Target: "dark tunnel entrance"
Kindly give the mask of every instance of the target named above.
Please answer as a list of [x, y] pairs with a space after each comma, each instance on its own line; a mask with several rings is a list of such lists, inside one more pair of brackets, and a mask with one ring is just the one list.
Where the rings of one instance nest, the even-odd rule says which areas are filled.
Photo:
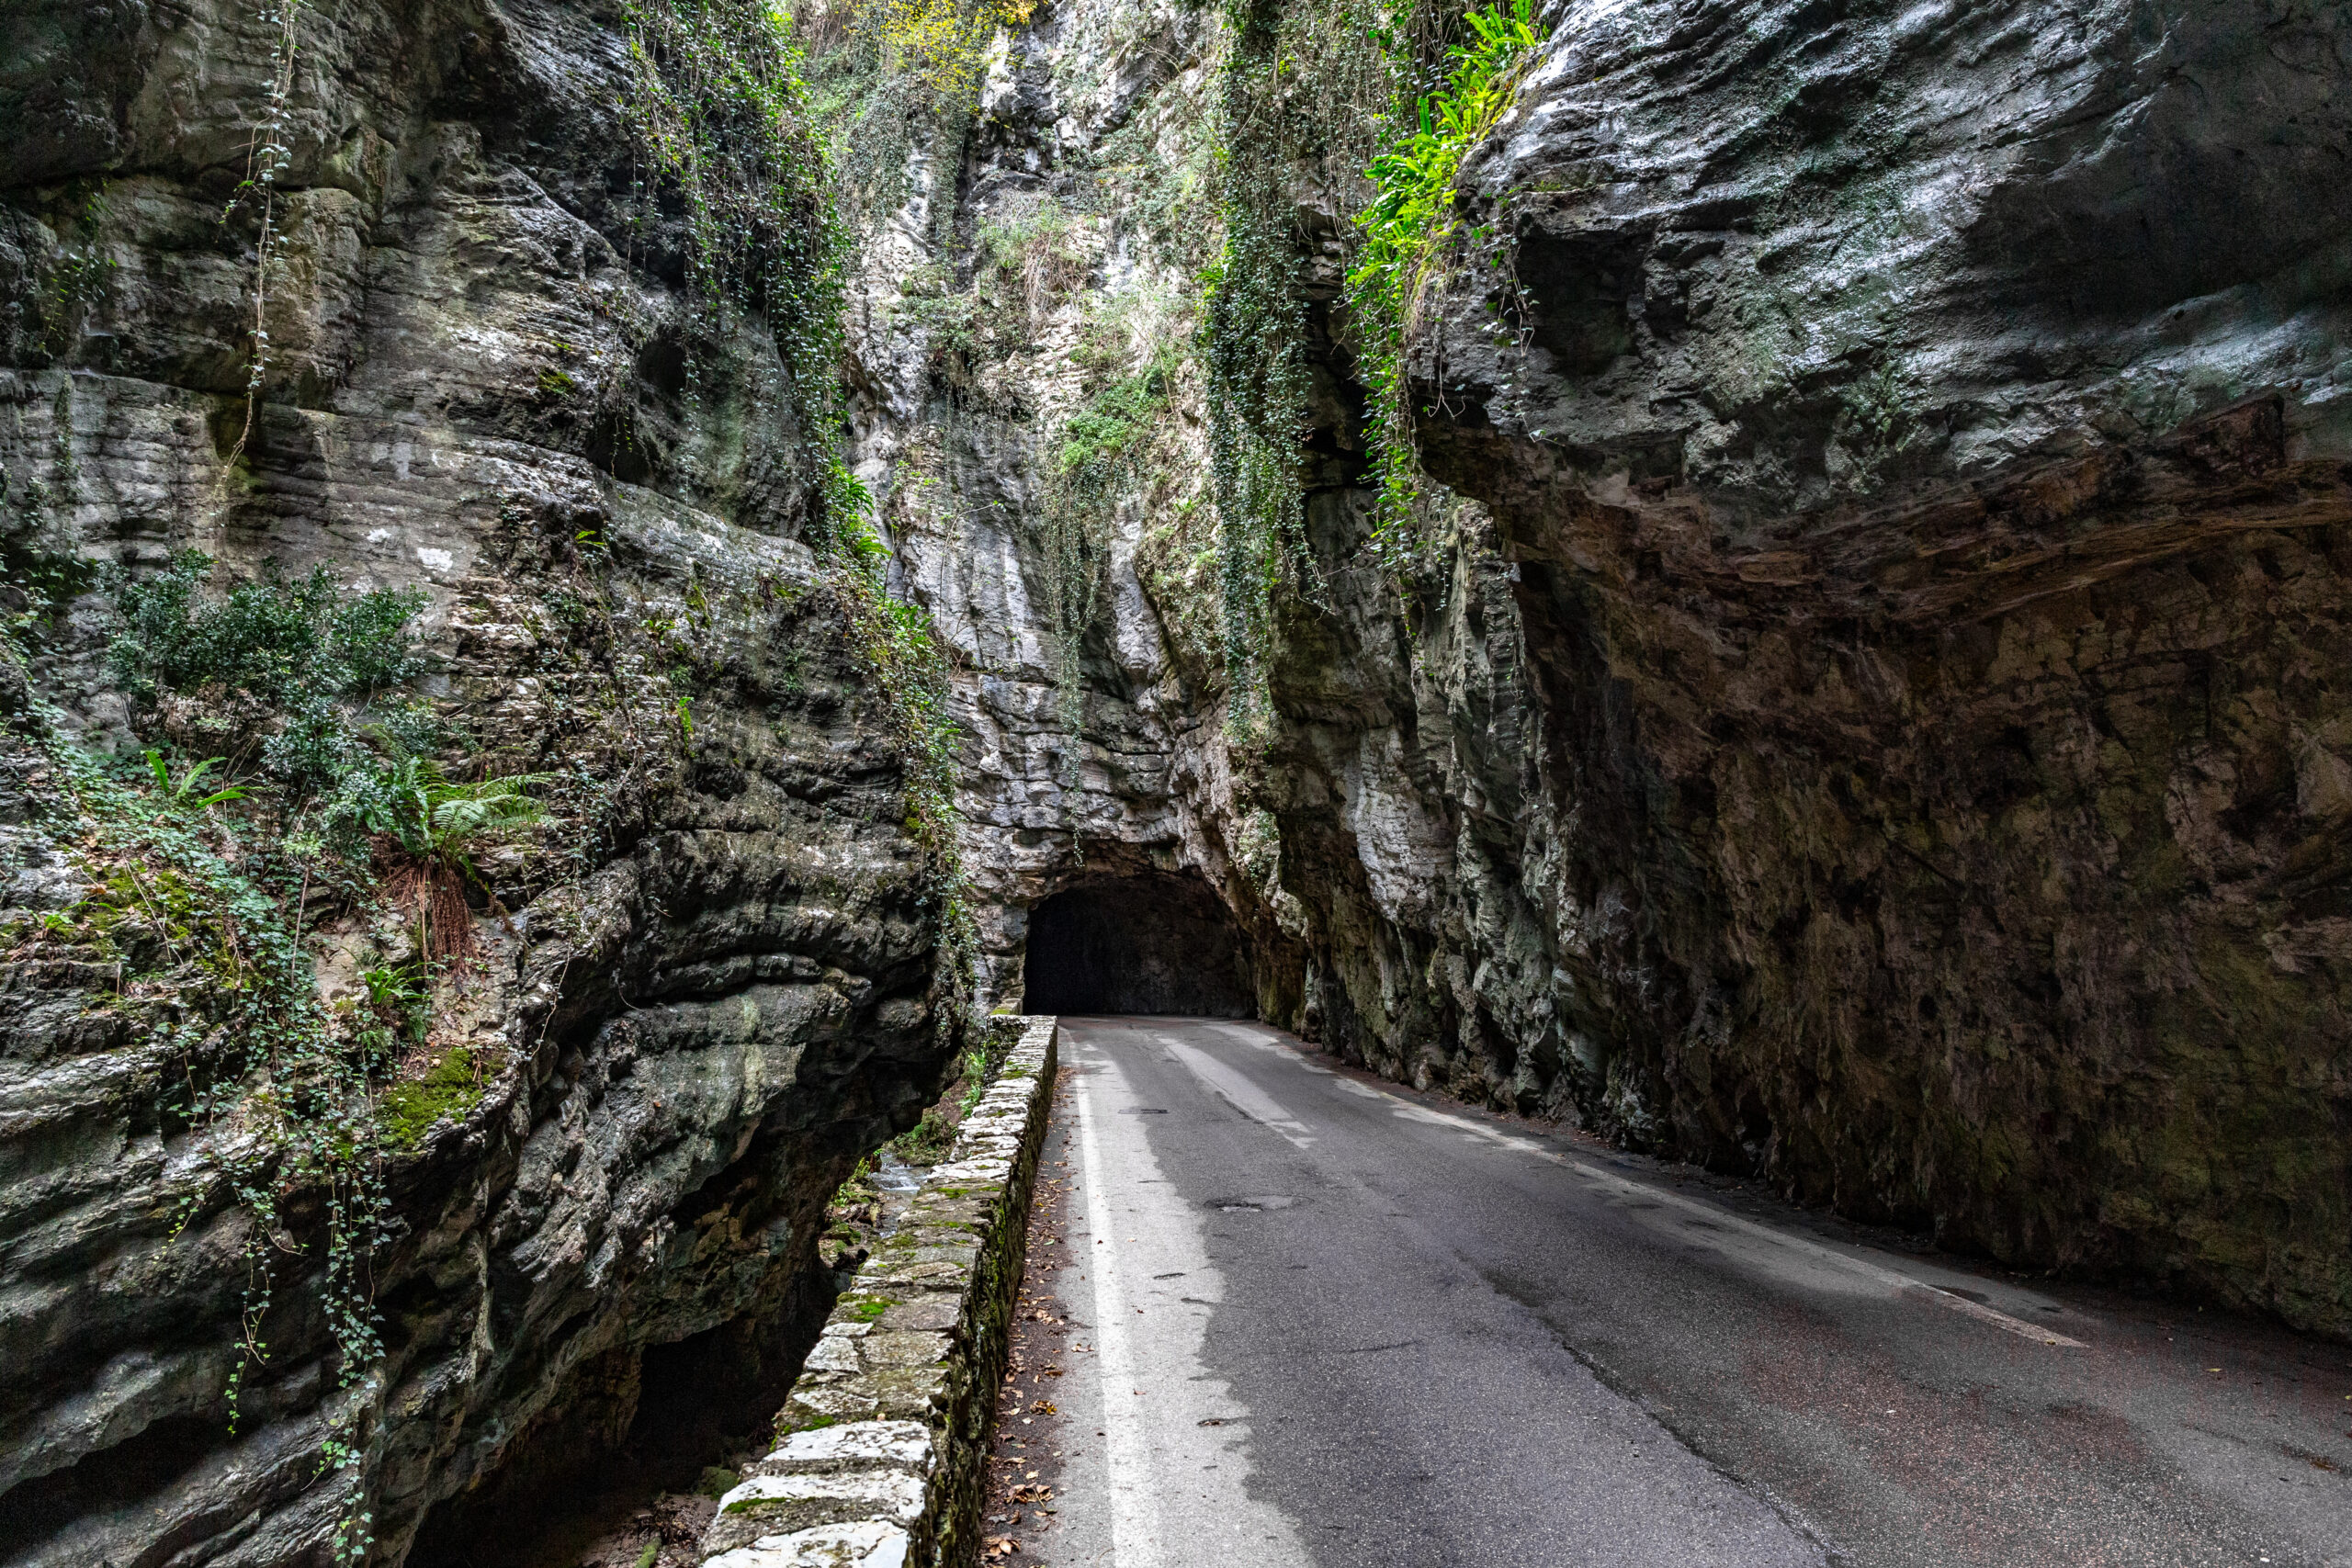
[[1196, 876], [1151, 874], [1088, 883], [1046, 898], [1031, 911], [1024, 973], [1024, 1009], [1033, 1013], [1136, 1013], [1246, 1018], [1255, 1014], [1246, 945], [1214, 892]]

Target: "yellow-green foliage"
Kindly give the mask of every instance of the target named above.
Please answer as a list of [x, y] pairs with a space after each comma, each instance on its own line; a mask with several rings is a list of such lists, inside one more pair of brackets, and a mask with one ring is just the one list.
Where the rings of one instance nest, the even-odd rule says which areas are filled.
[[965, 107], [976, 107], [984, 80], [987, 49], [998, 30], [1025, 24], [1033, 12], [1035, 0], [865, 0], [859, 8], [860, 22], [875, 30], [885, 51], [885, 66], [919, 84], [943, 102]]
[[1447, 76], [1442, 91], [1415, 97], [1397, 141], [1367, 167], [1377, 192], [1355, 220], [1365, 243], [1348, 280], [1348, 299], [1360, 348], [1360, 376], [1367, 390], [1367, 438], [1382, 499], [1375, 548], [1392, 571], [1407, 567], [1419, 532], [1410, 526], [1429, 500], [1412, 445], [1412, 411], [1401, 364], [1405, 337], [1420, 299], [1448, 254], [1459, 225], [1455, 177], [1465, 153], [1492, 130], [1510, 106], [1520, 74], [1540, 43], [1529, 0], [1512, 0], [1511, 6], [1472, 10], [1462, 20], [1465, 38], [1444, 51]]

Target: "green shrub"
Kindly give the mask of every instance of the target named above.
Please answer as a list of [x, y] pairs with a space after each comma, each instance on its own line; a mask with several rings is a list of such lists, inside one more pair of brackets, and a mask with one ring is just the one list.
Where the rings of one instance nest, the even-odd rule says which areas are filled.
[[379, 590], [356, 594], [345, 592], [324, 566], [300, 580], [287, 580], [272, 562], [257, 580], [233, 585], [224, 598], [212, 602], [200, 595], [215, 562], [199, 551], [175, 554], [163, 574], [122, 585], [118, 593], [118, 626], [107, 653], [108, 669], [121, 686], [150, 706], [164, 693], [198, 695], [218, 711], [208, 728], [224, 732], [239, 728], [233, 710], [250, 705], [271, 728], [259, 754], [262, 768], [300, 797], [331, 791], [368, 757], [343, 710], [346, 699], [369, 695], [413, 676], [423, 667], [413, 623], [426, 602], [422, 590]]
[[198, 594], [215, 563], [200, 551], [175, 554], [164, 573], [123, 586], [119, 594], [120, 625], [107, 652], [109, 667], [124, 688], [149, 703], [161, 692], [187, 693], [211, 687], [258, 700], [277, 712], [300, 711], [322, 699], [375, 692], [412, 677], [421, 667], [412, 624], [427, 601], [423, 590], [378, 590], [356, 596], [343, 591], [324, 566], [300, 581], [288, 581], [272, 562], [258, 581], [238, 584], [219, 603], [205, 603]]

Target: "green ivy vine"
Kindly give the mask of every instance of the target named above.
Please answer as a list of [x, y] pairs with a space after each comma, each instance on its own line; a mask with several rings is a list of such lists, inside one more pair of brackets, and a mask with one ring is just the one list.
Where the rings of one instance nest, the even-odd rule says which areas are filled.
[[272, 53], [265, 83], [262, 115], [253, 130], [244, 176], [234, 188], [221, 216], [224, 224], [242, 209], [251, 209], [256, 221], [255, 257], [250, 317], [244, 420], [223, 467], [224, 475], [236, 470], [250, 442], [270, 363], [268, 320], [272, 263], [283, 243], [277, 220], [280, 178], [291, 166], [291, 107], [300, 47], [300, 24], [306, 0], [264, 0], [259, 18], [271, 38]]
[[1318, 603], [1323, 592], [1306, 536], [1305, 446], [1310, 427], [1309, 299], [1302, 272], [1297, 215], [1302, 193], [1319, 197], [1339, 211], [1351, 210], [1363, 197], [1361, 170], [1371, 154], [1370, 129], [1387, 89], [1378, 57], [1369, 40], [1371, 17], [1351, 3], [1312, 7], [1270, 0], [1229, 0], [1217, 127], [1224, 235], [1223, 250], [1204, 276], [1211, 490], [1217, 521], [1217, 570], [1230, 735], [1246, 744], [1264, 739], [1272, 716], [1265, 656], [1272, 642], [1274, 604], [1283, 593]]
[[[369, 1266], [376, 1248], [394, 1235], [377, 1086], [397, 1066], [396, 1041], [388, 1032], [340, 1024], [320, 1002], [302, 929], [303, 893], [317, 862], [294, 847], [234, 864], [221, 853], [209, 808], [243, 792], [209, 789], [203, 766], [173, 777], [157, 753], [150, 753], [155, 788], [141, 790], [69, 738], [55, 706], [37, 696], [17, 728], [34, 748], [45, 830], [84, 874], [89, 890], [76, 906], [6, 934], [9, 940], [85, 954], [115, 968], [118, 1005], [146, 1010], [169, 1066], [159, 1087], [157, 1114], [165, 1126], [207, 1134], [208, 1173], [184, 1197], [175, 1235], [222, 1193], [244, 1214], [238, 1356], [224, 1392], [231, 1432], [238, 1428], [247, 1377], [272, 1356], [266, 1335], [283, 1258], [313, 1256], [288, 1234], [297, 1208], [323, 1233], [316, 1267], [319, 1304], [334, 1348], [333, 1388], [314, 1478], [333, 1478], [340, 1495], [330, 1548], [338, 1563], [362, 1560], [372, 1540], [358, 1431], [375, 1389], [383, 1350]], [[4, 656], [21, 664], [22, 654], [11, 640]]]
[[[906, 829], [922, 853], [957, 999], [969, 997], [976, 942], [957, 841], [955, 793], [956, 729], [949, 710], [945, 663], [924, 611], [890, 592], [885, 547], [873, 529], [871, 494], [846, 465], [843, 302], [866, 192], [845, 186], [839, 173], [839, 117], [877, 110], [870, 95], [849, 94], [826, 106], [811, 105], [807, 56], [789, 12], [764, 0], [631, 0], [628, 11], [635, 78], [627, 110], [641, 165], [653, 176], [650, 198], [677, 202], [688, 233], [688, 292], [713, 339], [724, 339], [740, 321], [759, 321], [776, 342], [783, 382], [767, 398], [791, 413], [799, 469], [818, 479], [809, 534], [856, 650], [884, 704], [886, 727], [905, 764]], [[971, 36], [1004, 6], [895, 3], [862, 17], [870, 47], [899, 51], [898, 73], [963, 82]]]
[[803, 75], [805, 58], [785, 10], [758, 0], [631, 0], [626, 9], [634, 76], [625, 107], [641, 164], [652, 176], [650, 200], [677, 202], [686, 233], [687, 294], [698, 314], [686, 367], [689, 404], [704, 402], [710, 369], [706, 344], [727, 342], [746, 321], [758, 321], [775, 345], [778, 364], [773, 375], [752, 372], [752, 414], [762, 425], [778, 410], [790, 418], [801, 468], [818, 480], [810, 542], [839, 543], [867, 500], [842, 457], [846, 421], [840, 390], [841, 324], [851, 241], [833, 207]]

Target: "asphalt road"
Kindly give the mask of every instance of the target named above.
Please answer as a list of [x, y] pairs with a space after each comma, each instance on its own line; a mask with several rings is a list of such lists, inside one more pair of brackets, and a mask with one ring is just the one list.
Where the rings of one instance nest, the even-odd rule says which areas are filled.
[[2352, 1351], [2245, 1320], [2085, 1291], [2038, 1288], [1778, 1204], [1756, 1192], [1457, 1107], [1342, 1068], [1269, 1027], [1178, 1019], [1063, 1019], [1069, 1088], [1057, 1107], [1042, 1224], [1061, 1232], [1032, 1259], [1033, 1319], [1067, 1318], [1031, 1359], [1052, 1376], [1057, 1415], [1006, 1422], [1006, 1478], [1038, 1473], [1057, 1494], [1046, 1508], [995, 1515], [991, 1531], [1024, 1528], [1022, 1561], [1137, 1568], [1434, 1568], [1438, 1565], [2352, 1564]]

